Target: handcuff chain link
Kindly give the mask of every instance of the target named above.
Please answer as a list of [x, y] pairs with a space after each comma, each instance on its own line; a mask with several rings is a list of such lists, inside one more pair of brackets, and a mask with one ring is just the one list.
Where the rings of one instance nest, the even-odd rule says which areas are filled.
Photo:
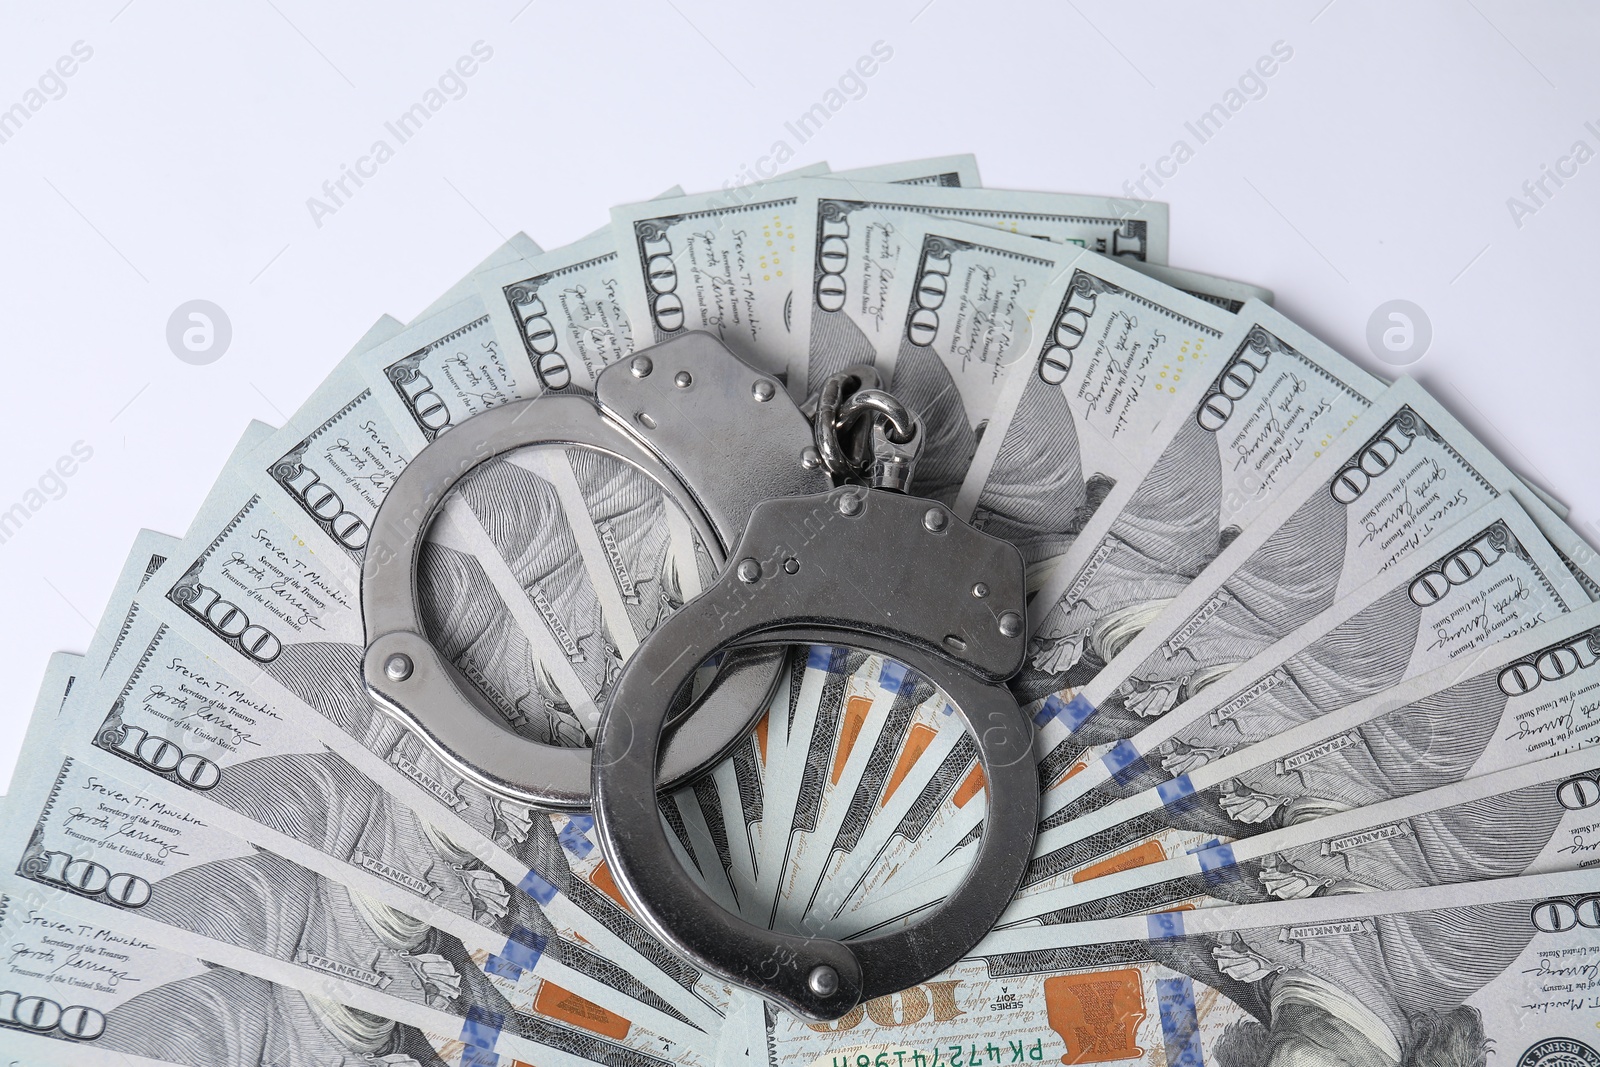
[[818, 394], [803, 408], [812, 418], [816, 444], [824, 469], [838, 484], [857, 484], [906, 493], [925, 438], [919, 417], [891, 393], [878, 387], [878, 374], [870, 366], [854, 366], [826, 377]]

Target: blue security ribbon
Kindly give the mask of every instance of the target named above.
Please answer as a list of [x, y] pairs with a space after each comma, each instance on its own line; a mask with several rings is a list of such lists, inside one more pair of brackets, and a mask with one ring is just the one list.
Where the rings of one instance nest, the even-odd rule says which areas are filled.
[[569, 816], [567, 824], [557, 833], [558, 839], [565, 848], [579, 858], [586, 858], [594, 850], [594, 845], [587, 835], [594, 825], [592, 816], [580, 814]]
[[500, 1013], [473, 1005], [468, 1008], [459, 1039], [465, 1046], [461, 1061], [463, 1067], [498, 1067], [499, 1059], [493, 1052], [504, 1026], [505, 1016]]
[[809, 648], [807, 656], [807, 665], [811, 668], [828, 671], [835, 671], [843, 661], [847, 653], [846, 648], [824, 645], [814, 645]]
[[1203, 874], [1210, 874], [1230, 868], [1236, 865], [1235, 856], [1231, 845], [1219, 844], [1201, 851], [1197, 853], [1197, 859]]
[[1131, 741], [1125, 739], [1120, 741], [1102, 757], [1102, 762], [1109, 772], [1112, 780], [1119, 785], [1126, 785], [1146, 771], [1148, 764]]
[[1081, 695], [1076, 695], [1069, 701], [1063, 701], [1059, 694], [1052, 694], [1035, 715], [1033, 720], [1036, 728], [1043, 728], [1050, 720], [1060, 719], [1070, 734], [1075, 731], [1094, 713], [1095, 707]]
[[548, 906], [553, 899], [558, 895], [559, 889], [536, 871], [531, 869], [519, 884], [519, 888], [526, 894], [543, 906]]
[[483, 969], [497, 975], [514, 981], [519, 980], [523, 972], [534, 970], [548, 942], [544, 935], [536, 933], [522, 926], [516, 926], [499, 954], [491, 956]]
[[1185, 934], [1183, 913], [1179, 911], [1153, 913], [1147, 916], [1147, 935], [1150, 940], [1161, 940], [1181, 937]]
[[1170, 808], [1194, 795], [1195, 791], [1192, 781], [1187, 773], [1168, 781], [1159, 783], [1155, 789], [1163, 807]]
[[897, 661], [885, 660], [880, 671], [879, 686], [886, 691], [890, 691], [899, 696], [905, 688], [916, 683], [918, 676], [905, 665]]
[[1198, 1017], [1191, 979], [1187, 977], [1171, 978], [1156, 981], [1156, 994], [1165, 1047], [1165, 1063], [1170, 1067], [1204, 1067], [1205, 1063], [1199, 1032]]

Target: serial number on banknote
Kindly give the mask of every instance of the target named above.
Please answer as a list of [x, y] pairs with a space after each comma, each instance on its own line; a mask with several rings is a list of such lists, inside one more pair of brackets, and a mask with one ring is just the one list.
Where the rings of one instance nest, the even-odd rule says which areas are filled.
[[875, 1052], [857, 1051], [831, 1055], [831, 1067], [992, 1067], [996, 1065], [1043, 1061], [1044, 1055], [1044, 1040], [1037, 1036], [1030, 1045], [1026, 1040], [1008, 1040], [1004, 1046], [990, 1042], [981, 1047], [973, 1043], [931, 1047], [926, 1050], [919, 1048], [893, 1048]]

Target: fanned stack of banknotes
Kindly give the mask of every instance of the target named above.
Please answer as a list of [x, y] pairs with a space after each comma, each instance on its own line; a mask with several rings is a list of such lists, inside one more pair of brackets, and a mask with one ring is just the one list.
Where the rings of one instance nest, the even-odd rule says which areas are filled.
[[[140, 535], [89, 651], [52, 660], [0, 824], [0, 943], [5, 944], [0, 1039], [8, 1062], [84, 1065], [555, 1064], [966, 1067], [1029, 1063], [1596, 1066], [1600, 1057], [1600, 565], [1552, 500], [1519, 479], [1414, 382], [1377, 380], [1272, 309], [1269, 291], [1168, 266], [1166, 204], [981, 188], [970, 156], [829, 173], [825, 167], [708, 195], [667, 195], [616, 209], [606, 229], [547, 253], [519, 234], [409, 326], [382, 318], [283, 427], [249, 426], [186, 536]], [[914, 488], [1020, 548], [1030, 569], [1029, 654], [1012, 688], [1037, 729], [1042, 821], [1031, 868], [999, 926], [951, 971], [822, 1024], [794, 1017], [678, 958], [629, 914], [584, 815], [537, 811], [485, 794], [370, 704], [361, 679], [360, 569], [373, 514], [407, 460], [453, 426], [510, 399], [589, 388], [605, 365], [686, 330], [709, 330], [801, 401], [835, 370], [865, 362], [923, 419], [927, 441]], [[985, 784], [965, 721], [934, 686], [898, 664], [851, 648], [797, 647], [765, 716], [723, 763], [660, 801], [676, 856], [722, 906], [759, 925], [834, 937], [868, 937], [926, 917], [962, 881], [984, 828]], [[462, 481], [428, 534], [418, 573], [431, 638], [522, 737], [584, 746], [622, 663], [661, 617], [697, 594], [713, 573], [692, 526], [633, 469], [594, 451], [542, 445], [483, 464]]]

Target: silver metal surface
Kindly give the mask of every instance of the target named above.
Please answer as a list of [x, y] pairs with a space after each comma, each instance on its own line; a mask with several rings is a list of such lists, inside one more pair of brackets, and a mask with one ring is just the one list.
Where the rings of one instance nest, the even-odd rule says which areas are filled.
[[838, 419], [840, 408], [852, 393], [859, 390], [876, 389], [878, 380], [877, 373], [872, 367], [863, 365], [849, 367], [824, 379], [819, 391], [801, 410], [813, 422], [816, 444], [822, 465], [835, 479], [846, 480], [855, 475], [860, 457], [840, 439]]
[[[418, 551], [427, 528], [453, 486], [474, 467], [497, 455], [537, 444], [582, 446], [606, 453], [638, 469], [683, 511], [720, 570], [756, 502], [766, 495], [816, 492], [829, 484], [822, 471], [805, 469], [799, 459], [812, 438], [807, 422], [792, 402], [755, 402], [751, 386], [762, 377], [707, 335], [695, 332], [609, 367], [598, 377], [599, 399], [567, 394], [503, 405], [464, 422], [417, 453], [391, 488], [375, 519], [363, 570], [362, 610], [368, 644], [363, 665], [364, 681], [373, 700], [420, 736], [464, 777], [500, 796], [542, 807], [576, 809], [590, 805], [590, 749], [542, 745], [515, 734], [501, 715], [425, 637], [416, 585]], [[782, 654], [774, 650], [745, 650], [725, 660], [708, 692], [672, 723], [662, 754], [663, 789], [720, 760], [763, 710], [782, 670]]]
[[902, 493], [909, 491], [916, 462], [920, 456], [925, 438], [920, 419], [892, 395], [877, 388], [877, 373], [872, 367], [858, 366], [828, 376], [816, 397], [802, 411], [810, 409], [817, 445], [817, 460], [838, 482], [851, 482]]
[[837, 991], [839, 983], [839, 975], [835, 969], [823, 963], [814, 968], [808, 977], [807, 984], [810, 991], [821, 997], [831, 996]]
[[867, 456], [859, 473], [860, 480], [873, 487], [904, 493], [909, 491], [917, 462], [920, 457], [926, 438], [920, 418], [912, 417], [912, 433], [903, 441], [897, 440], [893, 427], [884, 419], [874, 419], [868, 429], [868, 436], [864, 444]]
[[[825, 471], [804, 466], [804, 450], [813, 445], [812, 427], [796, 406], [780, 393], [762, 402], [754, 392], [757, 382], [770, 379], [740, 361], [709, 333], [693, 332], [648, 349], [653, 373], [640, 377], [605, 370], [596, 381], [598, 403], [669, 469], [718, 531], [727, 533], [725, 545], [738, 536], [756, 503], [771, 498], [819, 492], [831, 485]], [[673, 384], [677, 373], [687, 371], [693, 383], [685, 389]]]
[[406, 655], [402, 653], [394, 653], [389, 656], [385, 663], [384, 672], [386, 679], [392, 682], [402, 682], [409, 678], [413, 670], [413, 661]]
[[[812, 1019], [837, 1019], [861, 1001], [916, 985], [955, 963], [992, 927], [1020, 883], [1032, 848], [1039, 803], [1030, 727], [1003, 682], [1021, 667], [1025, 648], [1020, 634], [1005, 636], [998, 619], [1025, 606], [1023, 562], [1016, 548], [952, 518], [939, 533], [926, 528], [927, 500], [848, 487], [826, 494], [767, 501], [756, 508], [734, 555], [759, 562], [760, 578], [752, 584], [728, 573], [649, 635], [623, 669], [602, 717], [594, 752], [594, 812], [604, 853], [617, 884], [634, 912], [654, 933], [702, 966]], [[849, 644], [897, 659], [942, 688], [969, 723], [977, 738], [989, 805], [977, 856], [965, 881], [933, 915], [902, 931], [849, 943], [774, 933], [725, 912], [677, 865], [655, 802], [658, 752], [671, 695], [704, 659], [728, 649], [775, 643]], [[980, 581], [990, 589], [987, 598], [970, 595]]]
[[882, 415], [889, 424], [891, 440], [900, 443], [907, 443], [916, 432], [912, 414], [900, 401], [891, 394], [879, 389], [867, 388], [857, 388], [840, 407], [834, 421], [835, 430], [844, 430], [852, 426], [862, 417], [871, 413]]

